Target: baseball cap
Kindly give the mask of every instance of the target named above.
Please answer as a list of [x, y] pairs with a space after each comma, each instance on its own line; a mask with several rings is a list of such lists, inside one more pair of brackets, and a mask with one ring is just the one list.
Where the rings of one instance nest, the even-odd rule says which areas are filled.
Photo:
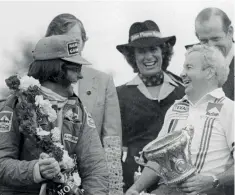
[[38, 41], [33, 52], [33, 56], [34, 60], [42, 60], [59, 59], [57, 58], [62, 59], [66, 61], [71, 62], [78, 64], [84, 65], [88, 65], [92, 64], [80, 56], [81, 49], [81, 44], [79, 40], [72, 36], [64, 35], [55, 35], [48, 37], [44, 37]]

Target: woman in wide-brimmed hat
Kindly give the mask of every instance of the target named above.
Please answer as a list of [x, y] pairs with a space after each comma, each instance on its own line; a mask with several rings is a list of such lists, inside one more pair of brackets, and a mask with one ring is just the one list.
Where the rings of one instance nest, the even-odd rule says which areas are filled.
[[173, 53], [173, 47], [176, 41], [176, 36], [163, 37], [157, 24], [149, 19], [147, 21], [134, 23], [130, 28], [129, 33], [129, 40], [127, 44], [118, 45], [117, 48], [125, 57], [128, 63], [138, 75], [129, 82], [117, 88], [121, 111], [123, 134], [123, 164], [124, 188], [125, 192], [133, 183], [134, 179], [134, 173], [139, 168], [134, 159], [134, 156], [139, 156], [139, 153], [145, 145], [157, 137], [163, 123], [165, 114], [169, 107], [173, 104], [175, 100], [183, 97], [184, 93], [184, 88], [179, 77], [168, 71], [166, 71]]

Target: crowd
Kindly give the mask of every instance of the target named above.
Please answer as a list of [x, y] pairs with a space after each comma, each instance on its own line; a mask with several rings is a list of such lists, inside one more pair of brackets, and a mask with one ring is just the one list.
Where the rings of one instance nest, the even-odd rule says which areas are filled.
[[[90, 62], [82, 57], [82, 52], [88, 39], [84, 25], [77, 17], [67, 13], [58, 15], [49, 23], [45, 36], [38, 41], [32, 53], [34, 61], [30, 64], [27, 76], [21, 77], [14, 75], [5, 81], [13, 93], [0, 105], [0, 195], [28, 194], [33, 195], [59, 194], [110, 195], [137, 195], [143, 192], [159, 195], [230, 195], [234, 194], [234, 50], [233, 27], [229, 18], [223, 11], [217, 8], [205, 8], [195, 18], [195, 33], [200, 43], [190, 44], [186, 46], [185, 62], [181, 68], [183, 73], [179, 76], [167, 70], [173, 54], [173, 49], [176, 42], [176, 36], [165, 37], [161, 34], [160, 27], [152, 20], [133, 23], [129, 28], [128, 43], [117, 45], [117, 50], [121, 53], [137, 75], [125, 84], [115, 88], [113, 80], [111, 76], [89, 67]], [[194, 133], [190, 147], [190, 157], [196, 172], [189, 177], [173, 186], [165, 184], [154, 170], [160, 170], [160, 165], [153, 161], [148, 161], [146, 168], [135, 161], [145, 146], [167, 135], [183, 128], [188, 125], [194, 126]], [[137, 171], [142, 172], [138, 178], [133, 177]]]

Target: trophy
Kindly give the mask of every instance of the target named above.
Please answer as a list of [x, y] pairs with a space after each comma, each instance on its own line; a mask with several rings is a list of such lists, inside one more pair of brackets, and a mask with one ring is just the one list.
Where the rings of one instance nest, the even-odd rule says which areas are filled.
[[191, 161], [191, 154], [190, 150], [191, 142], [193, 136], [194, 130], [192, 126], [188, 126], [180, 130], [170, 133], [166, 136], [155, 140], [146, 145], [140, 153], [140, 158], [136, 158], [136, 162], [141, 165], [146, 166], [152, 169], [154, 169], [148, 166], [144, 162], [145, 159], [149, 161], [154, 161], [160, 165], [160, 170], [154, 170], [158, 176], [159, 175], [163, 180], [164, 184], [169, 185], [183, 182], [184, 181], [193, 174], [196, 170]]

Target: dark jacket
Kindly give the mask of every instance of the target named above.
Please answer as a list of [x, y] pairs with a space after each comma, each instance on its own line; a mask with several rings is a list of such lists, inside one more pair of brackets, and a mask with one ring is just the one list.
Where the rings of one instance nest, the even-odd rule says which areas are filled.
[[229, 74], [227, 80], [224, 84], [222, 88], [223, 88], [224, 91], [226, 96], [232, 100], [234, 100], [234, 56], [229, 66], [230, 72], [229, 70]]
[[[65, 116], [67, 111], [72, 110], [72, 112], [78, 114], [80, 121], [74, 121], [66, 117], [63, 118], [62, 137], [62, 141], [66, 150], [71, 155], [76, 153], [79, 173], [82, 180], [82, 186], [85, 191], [85, 194], [94, 195], [107, 195], [108, 179], [108, 175], [104, 152], [98, 134], [87, 113], [84, 109], [80, 101], [77, 97], [72, 97], [63, 108], [63, 116]], [[2, 117], [5, 113], [9, 113], [7, 115], [10, 120], [10, 126], [9, 131], [5, 131], [3, 126], [0, 127], [0, 195], [15, 193], [19, 194], [23, 193], [32, 194], [39, 194], [40, 184], [34, 183], [33, 172], [34, 166], [42, 151], [36, 147], [34, 143], [20, 133], [18, 128], [19, 126], [17, 119], [17, 114], [15, 108], [18, 101], [16, 97], [11, 97], [7, 102], [0, 113]]]

